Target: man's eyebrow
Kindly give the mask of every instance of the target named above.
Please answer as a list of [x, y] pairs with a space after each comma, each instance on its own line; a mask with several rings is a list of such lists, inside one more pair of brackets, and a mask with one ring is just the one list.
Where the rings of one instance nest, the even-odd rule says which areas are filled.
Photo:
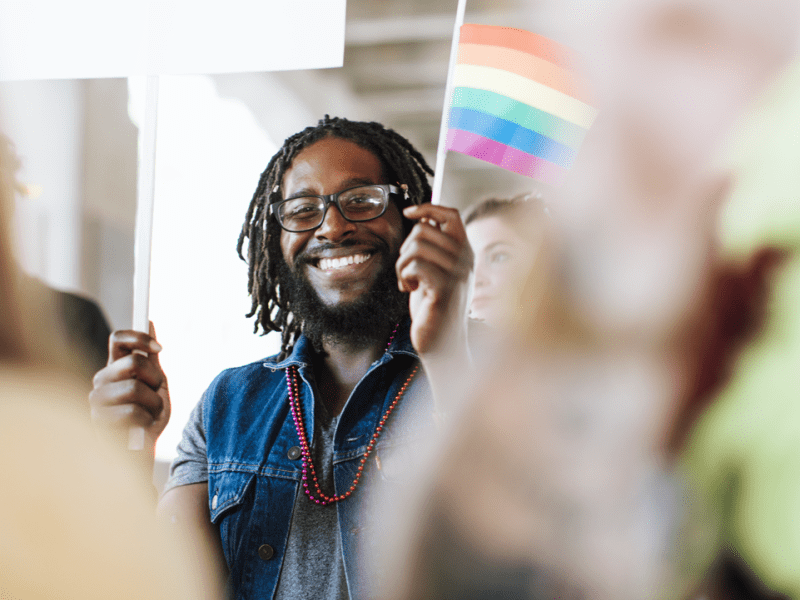
[[371, 178], [361, 177], [356, 178], [352, 178], [345, 181], [342, 189], [346, 189], [350, 187], [361, 185], [374, 185], [375, 183]]
[[[361, 185], [374, 185], [375, 183], [372, 178], [360, 177], [345, 180], [342, 184], [341, 191]], [[291, 194], [287, 199], [308, 196], [317, 196], [316, 191], [308, 187], [304, 187]]]
[[307, 196], [312, 196], [317, 195], [315, 191], [308, 188], [303, 188], [298, 190], [289, 196], [287, 196], [287, 199], [300, 197]]

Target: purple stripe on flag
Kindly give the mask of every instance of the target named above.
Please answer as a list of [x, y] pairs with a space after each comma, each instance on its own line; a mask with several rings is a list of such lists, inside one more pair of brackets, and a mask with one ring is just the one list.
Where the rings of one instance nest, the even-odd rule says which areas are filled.
[[449, 129], [447, 137], [447, 150], [456, 151], [490, 163], [500, 167], [535, 179], [554, 186], [560, 185], [569, 170], [551, 162], [476, 134], [458, 129]]

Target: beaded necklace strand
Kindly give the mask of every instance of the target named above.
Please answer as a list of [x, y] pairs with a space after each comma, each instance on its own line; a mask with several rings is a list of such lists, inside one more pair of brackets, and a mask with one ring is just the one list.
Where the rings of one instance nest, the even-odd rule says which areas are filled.
[[[329, 496], [321, 490], [311, 456], [310, 448], [302, 415], [296, 365], [287, 368], [286, 375], [290, 407], [300, 444], [302, 461], [302, 478], [304, 491], [311, 501], [322, 506], [341, 501], [351, 496], [359, 482], [366, 463], [373, 450], [389, 416], [397, 405], [420, 368], [417, 364], [380, 420], [365, 452], [362, 456], [355, 478], [347, 491], [342, 494]], [[393, 331], [387, 345], [387, 351], [395, 336], [399, 324]], [[309, 488], [309, 476], [313, 485], [313, 492]]]

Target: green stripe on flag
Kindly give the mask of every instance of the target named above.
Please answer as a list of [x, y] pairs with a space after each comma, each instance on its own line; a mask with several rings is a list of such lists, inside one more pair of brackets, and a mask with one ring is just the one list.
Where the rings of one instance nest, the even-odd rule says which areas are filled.
[[536, 132], [577, 150], [580, 146], [586, 134], [587, 130], [575, 124], [516, 100], [491, 91], [467, 87], [455, 87], [453, 94], [452, 107], [466, 108], [501, 118]]

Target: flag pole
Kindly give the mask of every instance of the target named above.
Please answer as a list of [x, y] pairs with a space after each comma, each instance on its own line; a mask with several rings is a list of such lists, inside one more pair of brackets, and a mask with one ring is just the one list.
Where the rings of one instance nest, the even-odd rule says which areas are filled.
[[[159, 76], [150, 74], [146, 78], [146, 95], [144, 116], [140, 126], [141, 144], [139, 150], [137, 189], [137, 206], [135, 232], [132, 330], [149, 333], [149, 303], [151, 248], [154, 198]], [[145, 430], [140, 426], [130, 426], [128, 433], [128, 449], [133, 450], [144, 450]]]
[[457, 60], [460, 32], [460, 28], [464, 21], [466, 0], [458, 0], [457, 10], [451, 47], [442, 114], [435, 166], [435, 172], [431, 200], [433, 204], [440, 204], [445, 161], [447, 152], [446, 145], [449, 117], [449, 111], [453, 90], [453, 76]]

